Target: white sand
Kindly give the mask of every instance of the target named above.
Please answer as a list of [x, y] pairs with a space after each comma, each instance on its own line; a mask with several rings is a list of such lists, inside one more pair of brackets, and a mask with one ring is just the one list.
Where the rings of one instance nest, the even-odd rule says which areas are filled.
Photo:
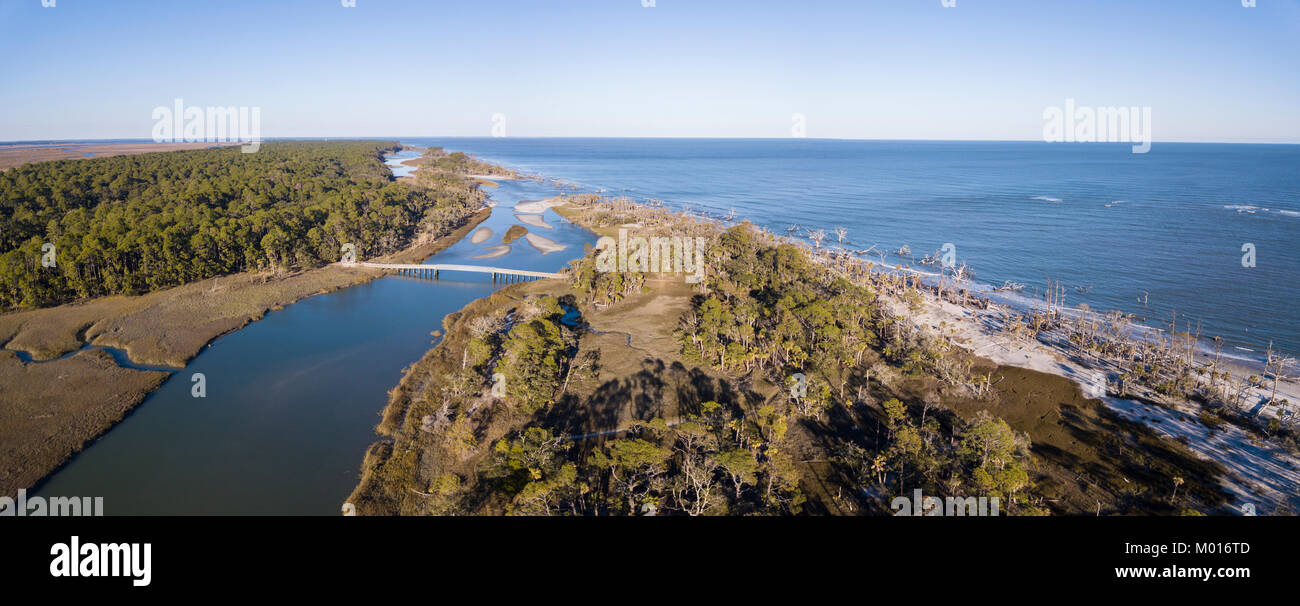
[[540, 214], [551, 207], [563, 205], [563, 201], [556, 197], [538, 201], [534, 200], [522, 201], [515, 205], [514, 209], [516, 213], [535, 214]]
[[1255, 440], [1244, 430], [1229, 423], [1222, 424], [1217, 430], [1205, 426], [1193, 414], [1118, 398], [1104, 397], [1103, 401], [1111, 408], [1127, 419], [1143, 423], [1167, 439], [1184, 438], [1188, 447], [1200, 457], [1219, 462], [1229, 472], [1220, 478], [1222, 486], [1237, 498], [1231, 505], [1240, 509], [1241, 505], [1253, 503], [1259, 515], [1273, 513], [1279, 504], [1288, 500], [1291, 511], [1300, 506], [1300, 473], [1295, 456], [1272, 444]]
[[511, 251], [511, 246], [507, 245], [500, 245], [486, 249], [489, 251], [484, 254], [472, 257], [474, 259], [485, 259], [501, 257], [507, 254]]
[[531, 226], [548, 229], [553, 229], [553, 227], [546, 223], [544, 219], [544, 215], [538, 214], [514, 214], [515, 218], [522, 223]]
[[491, 238], [494, 232], [490, 229], [485, 227], [481, 227], [472, 234], [470, 241], [473, 244], [479, 244]]
[[563, 245], [544, 237], [529, 233], [524, 236], [524, 239], [535, 248], [540, 251], [543, 255], [568, 249], [568, 245]]

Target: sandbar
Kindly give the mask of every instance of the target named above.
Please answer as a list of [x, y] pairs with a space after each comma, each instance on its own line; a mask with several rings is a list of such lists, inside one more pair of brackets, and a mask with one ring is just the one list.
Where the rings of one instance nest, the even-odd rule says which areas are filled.
[[518, 214], [518, 213], [513, 216], [520, 222], [530, 226], [548, 229], [553, 229], [553, 227], [546, 223], [544, 219], [544, 215], [538, 214]]
[[484, 259], [501, 257], [510, 252], [512, 246], [506, 245], [500, 245], [489, 248], [487, 253], [472, 257], [474, 259]]
[[543, 255], [568, 249], [568, 245], [560, 244], [550, 239], [530, 233], [524, 236], [524, 239], [535, 248], [540, 251]]

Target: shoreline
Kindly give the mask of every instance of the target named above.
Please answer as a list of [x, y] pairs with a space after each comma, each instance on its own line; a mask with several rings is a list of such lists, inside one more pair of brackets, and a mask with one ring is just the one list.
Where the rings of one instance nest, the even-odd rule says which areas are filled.
[[[1043, 294], [1030, 295], [1018, 290], [1006, 290], [992, 283], [967, 280], [961, 283], [973, 296], [985, 298], [990, 305], [996, 305], [1021, 313], [1031, 313], [1043, 306]], [[899, 272], [913, 275], [932, 284], [941, 278], [941, 274], [926, 266], [917, 267], [902, 264], [916, 262], [915, 257], [899, 257], [894, 253], [887, 253], [887, 257], [893, 257], [890, 262], [882, 261], [880, 255], [872, 258], [835, 244], [826, 244], [820, 249], [836, 255], [844, 255], [856, 261], [876, 265], [876, 271], [884, 273]], [[1231, 341], [1224, 338], [1221, 357], [1231, 359], [1244, 368], [1254, 371], [1262, 370], [1265, 363], [1263, 358], [1266, 347], [1253, 342]], [[1161, 319], [1145, 317], [1139, 319], [1136, 314], [1115, 309], [1100, 311], [1089, 308], [1088, 312], [1093, 314], [1122, 313], [1131, 320], [1134, 336], [1144, 332], [1143, 338], [1165, 339], [1168, 334], [1168, 327]], [[1213, 337], [1198, 334], [1199, 355], [1213, 357]], [[1059, 309], [1061, 313], [1077, 315], [1084, 313], [1084, 308], [1066, 306]], [[786, 242], [806, 248], [806, 243], [801, 239], [784, 236]], [[1300, 351], [1287, 352], [1300, 358]]]
[[[1057, 335], [1057, 343], [1045, 343], [1033, 338], [1034, 351], [1030, 353], [1007, 349], [989, 327], [1008, 314], [1029, 315], [1043, 311], [1043, 301], [1032, 296], [997, 290], [996, 285], [967, 282], [961, 284], [975, 296], [984, 298], [983, 309], [976, 306], [954, 306], [933, 317], [929, 327], [935, 332], [942, 324], [967, 323], [964, 336], [968, 341], [962, 348], [976, 355], [1016, 367], [1047, 373], [1070, 380], [1086, 391], [1089, 387], [1089, 373], [1100, 369], [1076, 362], [1062, 363], [1078, 353], [1071, 350], [1069, 339]], [[1225, 408], [1228, 419], [1221, 419], [1234, 439], [1238, 451], [1249, 450], [1248, 457], [1258, 463], [1247, 469], [1235, 469], [1236, 473], [1255, 485], [1266, 486], [1271, 478], [1249, 471], [1268, 468], [1266, 459], [1280, 456], [1291, 470], [1300, 469], [1300, 459], [1293, 445], [1289, 448], [1268, 439], [1272, 447], [1252, 450], [1251, 444], [1263, 438], [1261, 424], [1281, 417], [1277, 402], [1265, 403], [1271, 390], [1257, 384], [1245, 391], [1253, 403], [1247, 413]], [[1197, 335], [1196, 350], [1188, 357], [1195, 376], [1203, 379], [1210, 370], [1229, 373], [1236, 381], [1247, 382], [1266, 375], [1264, 361], [1247, 354], [1263, 357], [1265, 352], [1223, 340], [1217, 356], [1211, 340]], [[840, 246], [811, 247], [805, 241], [758, 228], [776, 241], [798, 246], [829, 269], [845, 260], [849, 264], [875, 266], [870, 271], [882, 275], [891, 275], [896, 271], [918, 277], [921, 281], [940, 280], [940, 274], [918, 267], [891, 266], [882, 258], [879, 263]], [[1204, 413], [1219, 418], [1211, 407], [1193, 402], [1171, 403], [1148, 390], [1142, 397], [1168, 407], [1202, 425]], [[1155, 345], [1171, 339], [1168, 328], [1142, 323], [1129, 316], [1131, 336]], [[1175, 437], [1195, 446], [1198, 456], [1220, 462], [1230, 459], [1219, 446], [1200, 444], [1185, 426]], [[555, 199], [521, 202], [526, 212], [534, 207], [551, 208], [567, 220], [573, 221], [576, 211], [564, 205], [556, 206]], [[1276, 388], [1278, 401], [1300, 402], [1300, 382], [1281, 380]], [[676, 209], [668, 211], [680, 217], [723, 225], [717, 218]], [[1075, 307], [1056, 310], [1062, 316], [1088, 314], [1102, 317], [1106, 314]], [[928, 308], [946, 305], [927, 289], [919, 289]], [[1275, 504], [1286, 500], [1285, 491], [1264, 490]], [[586, 226], [601, 235], [610, 235], [618, 228], [609, 225], [602, 229]], [[1290, 490], [1300, 495], [1300, 476], [1292, 476]], [[1291, 510], [1300, 510], [1300, 496], [1289, 502]], [[586, 192], [577, 197], [603, 198], [606, 194]], [[1108, 407], [1117, 411], [1133, 409], [1113, 405], [1108, 401]], [[1158, 431], [1164, 430], [1159, 425], [1146, 421], [1147, 425]], [[1157, 406], [1124, 398], [1141, 406]], [[1022, 306], [1012, 299], [1025, 299]], [[1267, 377], [1260, 383], [1272, 383]], [[1291, 414], [1297, 414], [1293, 403]]]
[[[868, 270], [879, 275], [888, 275], [898, 272], [912, 275], [924, 282], [940, 279], [940, 274], [921, 268], [889, 264], [854, 255], [849, 249], [833, 245], [817, 248], [810, 247], [802, 240], [779, 235], [759, 227], [777, 241], [802, 248], [814, 259], [827, 266], [839, 263], [868, 266]], [[969, 281], [961, 283], [961, 289], [970, 287], [970, 296], [984, 299], [983, 308], [973, 305], [956, 307], [982, 314], [982, 320], [999, 319], [1009, 313], [1026, 315], [1040, 312], [1043, 305], [1042, 299], [1022, 296], [1024, 303], [1011, 302], [1004, 296], [991, 285]], [[1263, 357], [1264, 351], [1245, 348], [1224, 341], [1215, 367], [1229, 370], [1239, 379], [1265, 375], [1265, 361], [1245, 355], [1246, 351]], [[1169, 338], [1169, 329], [1142, 323], [1125, 313], [1130, 322], [1131, 337], [1145, 340], [1148, 344]], [[1216, 359], [1212, 346], [1213, 339], [1198, 335], [1193, 358], [1204, 368]], [[1300, 403], [1300, 382], [1282, 380], [1278, 386], [1278, 396]], [[557, 202], [558, 198], [521, 204], [553, 208], [562, 217], [571, 220], [576, 213], [561, 202]], [[1102, 318], [1108, 313], [1065, 306], [1058, 313], [1077, 317], [1086, 312]], [[1055, 365], [1039, 363], [1031, 367], [1007, 360], [1013, 365], [1035, 370], [1044, 370], [1065, 376]], [[675, 210], [668, 210], [679, 216], [688, 216], [707, 222], [718, 222], [716, 218]], [[618, 228], [611, 227], [597, 233], [607, 236], [614, 236]], [[932, 292], [926, 291], [927, 302], [933, 303], [935, 298]], [[980, 344], [980, 348], [995, 345], [990, 341]], [[960, 290], [949, 281], [949, 290], [954, 291]], [[1059, 348], [1052, 349], [1063, 355], [1069, 353]], [[601, 196], [588, 193], [584, 196]], [[1283, 355], [1287, 352], [1274, 351]]]
[[[831, 233], [819, 249], [854, 257], [860, 261], [877, 263], [888, 271], [899, 270], [916, 274], [937, 282], [939, 277], [937, 260], [933, 265], [921, 265], [921, 259], [929, 255], [919, 251], [914, 255], [906, 251], [901, 257], [896, 251], [884, 251], [874, 242], [854, 242], [851, 237], [839, 244]], [[1233, 328], [1221, 326], [1217, 329], [1231, 334], [1222, 334], [1222, 358], [1236, 358], [1257, 373], [1263, 369], [1268, 338], [1251, 330], [1246, 335]], [[1035, 293], [1032, 285], [1021, 291], [1005, 289], [1006, 282], [979, 282], [984, 276], [978, 276], [967, 284], [973, 294], [1026, 311], [1042, 306], [1042, 292]], [[1110, 310], [1121, 311], [1129, 316], [1154, 338], [1167, 338], [1169, 318], [1166, 311], [1147, 310], [1140, 306]], [[808, 227], [792, 224], [793, 237], [782, 221], [781, 225], [769, 225], [763, 228], [777, 238], [784, 237], [788, 243], [809, 247], [807, 239], [798, 235]], [[587, 185], [568, 193], [610, 196], [635, 195], [637, 200], [648, 201], [642, 193], [619, 194], [626, 191], [614, 185], [607, 187]], [[705, 220], [716, 220], [724, 218], [721, 210], [671, 207]], [[517, 169], [521, 178], [553, 182], [558, 185], [569, 183], [556, 178]], [[1214, 346], [1212, 332], [1200, 335], [1203, 353], [1212, 357]], [[1294, 349], [1280, 347], [1276, 350], [1300, 359], [1300, 344], [1293, 344]], [[1182, 312], [1175, 302], [1173, 311]], [[1180, 314], [1179, 323], [1186, 321]], [[1073, 298], [1074, 292], [1069, 290], [1068, 294]], [[1115, 203], [1127, 203], [1120, 199]], [[1096, 309], [1107, 309], [1098, 305]]]

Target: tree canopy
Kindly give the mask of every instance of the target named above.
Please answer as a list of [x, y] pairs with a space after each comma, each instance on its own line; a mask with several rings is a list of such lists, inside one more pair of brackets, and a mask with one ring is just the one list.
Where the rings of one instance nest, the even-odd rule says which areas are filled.
[[[340, 260], [342, 244], [352, 243], [358, 260], [391, 252], [405, 245], [420, 229], [440, 229], [459, 222], [481, 204], [481, 196], [466, 179], [428, 180], [429, 187], [411, 187], [396, 183], [381, 157], [398, 144], [379, 141], [298, 141], [266, 143], [257, 153], [246, 154], [233, 147], [35, 163], [0, 172], [0, 308], [39, 307], [110, 294], [138, 294], [221, 275], [243, 271], [310, 267]], [[444, 155], [443, 163], [452, 167], [468, 159]]]

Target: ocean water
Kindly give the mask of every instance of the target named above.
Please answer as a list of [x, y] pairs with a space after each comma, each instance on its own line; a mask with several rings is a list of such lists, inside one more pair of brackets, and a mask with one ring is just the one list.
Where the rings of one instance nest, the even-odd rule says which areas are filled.
[[[918, 258], [952, 242], [958, 259], [975, 270], [978, 283], [1023, 282], [1026, 300], [1043, 291], [1049, 279], [1068, 285], [1067, 305], [1087, 304], [1095, 310], [1123, 310], [1154, 326], [1166, 325], [1176, 312], [1182, 331], [1188, 318], [1204, 337], [1221, 336], [1233, 354], [1257, 358], [1272, 340], [1279, 349], [1300, 353], [1300, 145], [1155, 143], [1148, 154], [1133, 154], [1129, 144], [813, 140], [399, 138], [405, 143], [442, 146], [528, 172], [569, 182], [584, 190], [659, 200], [673, 207], [687, 206], [720, 217], [735, 209], [736, 215], [784, 235], [791, 224], [806, 229], [848, 228], [845, 246], [861, 249], [876, 245], [892, 251], [906, 244]], [[1255, 267], [1243, 267], [1243, 245], [1254, 245]]]

